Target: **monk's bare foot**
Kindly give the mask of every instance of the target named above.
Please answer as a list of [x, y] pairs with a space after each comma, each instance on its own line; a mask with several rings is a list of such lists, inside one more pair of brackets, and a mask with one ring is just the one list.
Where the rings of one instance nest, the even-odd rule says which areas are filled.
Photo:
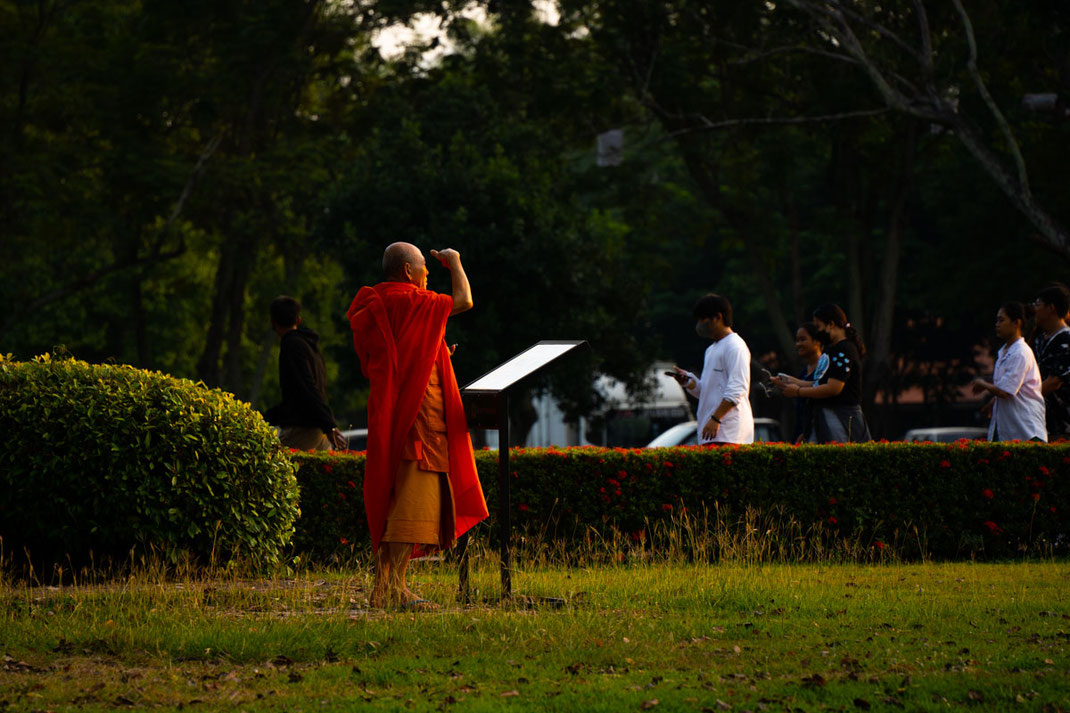
[[391, 597], [391, 592], [385, 587], [377, 587], [373, 588], [368, 598], [369, 606], [376, 608], [382, 608], [391, 605], [392, 601], [395, 597]]

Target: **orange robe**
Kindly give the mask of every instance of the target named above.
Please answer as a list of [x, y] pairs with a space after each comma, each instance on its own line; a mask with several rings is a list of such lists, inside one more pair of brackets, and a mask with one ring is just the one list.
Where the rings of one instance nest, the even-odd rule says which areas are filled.
[[477, 472], [460, 393], [444, 337], [446, 322], [453, 308], [453, 297], [421, 289], [408, 283], [384, 282], [372, 287], [362, 287], [347, 311], [363, 373], [370, 380], [368, 440], [364, 482], [365, 505], [373, 547], [377, 552], [384, 531], [398, 469], [435, 365], [441, 380], [449, 465], [448, 476], [454, 504], [454, 536], [458, 537], [485, 518], [488, 513]]

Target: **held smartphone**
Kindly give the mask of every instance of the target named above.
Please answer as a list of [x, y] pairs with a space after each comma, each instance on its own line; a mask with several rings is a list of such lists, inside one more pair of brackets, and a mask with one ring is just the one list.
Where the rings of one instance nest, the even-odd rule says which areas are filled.
[[683, 385], [688, 378], [686, 376], [673, 371], [665, 371], [664, 374], [674, 378], [679, 384]]

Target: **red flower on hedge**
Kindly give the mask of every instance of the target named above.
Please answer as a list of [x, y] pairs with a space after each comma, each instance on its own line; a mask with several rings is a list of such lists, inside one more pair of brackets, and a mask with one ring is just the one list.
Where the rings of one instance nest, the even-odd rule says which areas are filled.
[[1034, 502], [1038, 501], [1040, 497], [1040, 493], [1039, 492], [1036, 492], [1032, 493], [1032, 498]]
[[995, 522], [991, 521], [985, 521], [982, 526], [986, 527], [992, 534], [999, 534], [1003, 533], [1003, 529], [996, 524]]
[[989, 460], [985, 458], [982, 458], [978, 460], [978, 464], [987, 465], [989, 464]]
[[994, 494], [992, 490], [987, 488], [982, 491], [982, 496], [987, 499], [992, 499], [994, 498]]
[[874, 541], [874, 545], [877, 549], [881, 550], [885, 549], [886, 545], [882, 541], [878, 540]]
[[838, 500], [834, 497], [830, 497], [828, 500], [828, 504], [831, 505], [836, 505]]
[[666, 512], [671, 512], [673, 508], [672, 504], [666, 503], [662, 505], [662, 510]]
[[349, 541], [344, 537], [340, 537], [339, 539], [340, 543], [344, 545], [348, 545]]
[[827, 518], [827, 522], [831, 525], [835, 525], [838, 523], [837, 519], [833, 516], [831, 516]]
[[323, 471], [327, 473], [331, 473], [332, 471], [332, 466], [328, 464], [324, 464], [323, 467]]
[[525, 512], [529, 510], [529, 506], [526, 504], [523, 503], [519, 504], [518, 509]]
[[1050, 474], [1050, 470], [1045, 466], [1039, 466], [1038, 470], [1042, 474], [1046, 476]]
[[623, 470], [619, 470], [617, 475], [619, 479], [624, 480], [622, 479], [627, 479], [628, 475], [627, 471], [622, 469]]
[[950, 462], [946, 459], [941, 461], [939, 465], [940, 465], [941, 468], [950, 468], [951, 466]]
[[354, 488], [355, 490], [356, 486], [354, 482], [354, 481], [350, 480], [348, 483], [349, 487]]
[[664, 464], [665, 466], [670, 468], [674, 467], [674, 466], [673, 462], [669, 461], [665, 461]]

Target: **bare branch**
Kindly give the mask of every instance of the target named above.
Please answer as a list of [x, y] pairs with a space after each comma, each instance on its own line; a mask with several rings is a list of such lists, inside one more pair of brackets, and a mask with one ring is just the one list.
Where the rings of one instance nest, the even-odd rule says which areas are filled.
[[857, 60], [852, 57], [839, 53], [820, 50], [811, 47], [799, 46], [787, 46], [783, 47], [774, 48], [770, 50], [753, 54], [736, 59], [727, 61], [731, 65], [741, 65], [761, 61], [769, 57], [784, 54], [800, 53], [813, 55], [854, 64], [857, 64]]
[[[893, 80], [907, 86], [916, 98], [917, 92], [905, 78], [893, 74], [890, 80], [869, 56], [847, 20], [841, 13], [822, 7], [818, 8], [805, 0], [788, 0], [792, 5], [806, 13], [819, 24], [822, 29], [839, 43], [840, 47], [860, 64], [883, 99], [887, 106], [899, 112], [944, 125], [953, 125], [956, 119], [952, 114], [907, 96], [893, 85]], [[912, 53], [916, 59], [918, 53]]]
[[222, 130], [211, 138], [201, 153], [195, 165], [188, 176], [187, 181], [166, 223], [164, 232], [168, 232], [181, 214], [188, 199], [191, 194], [196, 181], [203, 170], [205, 165], [218, 148], [224, 137]]
[[697, 126], [681, 129], [672, 132], [667, 136], [674, 137], [700, 131], [708, 131], [739, 126], [760, 125], [794, 125], [824, 123], [884, 115], [892, 111], [887, 107], [878, 109], [862, 110], [822, 115], [795, 117], [756, 117], [713, 121], [702, 115], [695, 117], [701, 124]]
[[984, 102], [995, 119], [1006, 141], [1014, 161], [1018, 176], [1019, 188], [1027, 199], [1031, 196], [1026, 166], [1017, 141], [1014, 136], [1009, 124], [990, 93], [977, 68], [977, 46], [972, 24], [968, 15], [960, 0], [952, 0], [962, 20], [969, 46], [969, 57], [967, 63], [968, 71]]
[[919, 62], [922, 67], [924, 76], [927, 84], [931, 83], [933, 71], [933, 61], [931, 32], [926, 11], [921, 0], [914, 0], [915, 10], [918, 18], [921, 47], [921, 53], [919, 58]]
[[918, 51], [882, 24], [873, 21], [861, 14], [851, 9], [839, 0], [829, 0], [825, 2], [813, 2], [809, 0], [788, 0], [791, 4], [817, 20], [820, 15], [824, 17], [826, 21], [833, 20], [849, 29], [849, 19], [871, 30], [897, 46], [916, 61], [921, 61]]
[[881, 24], [872, 21], [859, 13], [852, 10], [841, 1], [838, 0], [831, 3], [837, 11], [870, 29], [874, 31], [897, 46], [918, 62], [922, 62], [919, 52], [896, 34]]

